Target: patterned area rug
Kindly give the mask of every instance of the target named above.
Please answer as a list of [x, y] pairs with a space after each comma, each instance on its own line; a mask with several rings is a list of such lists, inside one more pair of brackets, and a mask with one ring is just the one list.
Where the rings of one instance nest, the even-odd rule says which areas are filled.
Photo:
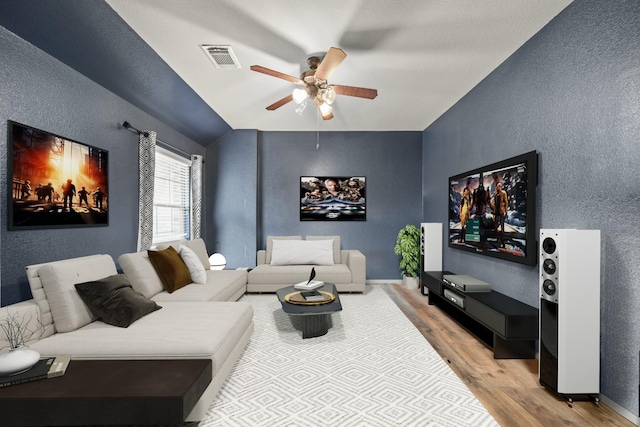
[[325, 336], [303, 340], [299, 323], [283, 312], [275, 294], [246, 294], [241, 300], [251, 302], [255, 310], [255, 331], [251, 340], [199, 427], [239, 426], [280, 426], [295, 427], [340, 426], [456, 426], [499, 426], [492, 417], [388, 296], [380, 285], [368, 285], [365, 294], [340, 294], [343, 311], [332, 314], [332, 326]]

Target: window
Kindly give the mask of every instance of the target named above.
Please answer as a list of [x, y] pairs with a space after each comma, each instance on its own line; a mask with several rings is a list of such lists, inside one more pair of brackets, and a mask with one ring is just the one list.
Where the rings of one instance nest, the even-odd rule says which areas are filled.
[[153, 244], [173, 240], [190, 238], [190, 216], [191, 210], [190, 171], [191, 161], [160, 147], [156, 147], [154, 191], [153, 228]]

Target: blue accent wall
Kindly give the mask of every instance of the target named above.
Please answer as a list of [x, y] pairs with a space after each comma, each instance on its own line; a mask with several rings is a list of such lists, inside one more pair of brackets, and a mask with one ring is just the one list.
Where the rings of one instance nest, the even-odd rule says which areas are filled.
[[[233, 131], [215, 143], [217, 168], [225, 173], [217, 173], [219, 182], [210, 182], [213, 214], [210, 227], [216, 235], [212, 241], [219, 242], [229, 266], [255, 266], [255, 248], [264, 249], [268, 235], [341, 235], [342, 249], [359, 249], [367, 256], [367, 279], [400, 278], [398, 259], [392, 252], [398, 230], [407, 223], [420, 224], [421, 214], [422, 132], [263, 132]], [[299, 192], [300, 176], [366, 176], [367, 221], [347, 222], [318, 222], [300, 221], [299, 211], [300, 205]], [[252, 168], [258, 171], [256, 182]], [[250, 201], [257, 200], [255, 207]]]
[[[264, 249], [268, 235], [341, 235], [342, 249], [360, 249], [367, 258], [367, 279], [380, 279], [399, 278], [398, 259], [392, 252], [398, 230], [407, 223], [419, 224], [421, 216], [421, 159], [422, 151], [421, 132], [320, 132], [319, 137], [316, 132], [263, 132], [261, 136], [259, 148], [260, 156], [260, 196], [261, 200], [259, 246]], [[300, 176], [366, 176], [367, 221], [349, 222], [304, 222], [299, 219], [299, 192]]]
[[[99, 253], [111, 254], [115, 260], [122, 253], [135, 251], [137, 242], [138, 176], [137, 136], [120, 128], [119, 124], [126, 120], [139, 129], [156, 130], [159, 138], [185, 151], [204, 155], [205, 148], [175, 131], [2, 27], [0, 27], [0, 140], [0, 169], [2, 173], [0, 189], [0, 273], [2, 284], [0, 288], [0, 301], [3, 306], [31, 297], [24, 269], [26, 265]], [[112, 190], [109, 195], [109, 227], [8, 231], [7, 136], [6, 120], [12, 120], [101, 148], [109, 151], [109, 185]]]
[[[576, 0], [512, 56], [424, 132], [423, 207], [425, 221], [447, 221], [447, 177], [531, 150], [539, 151], [539, 181], [537, 197], [538, 228], [601, 229], [601, 392], [634, 414], [638, 414], [638, 350], [640, 346], [640, 294], [638, 288], [640, 273], [640, 228], [634, 225], [640, 205], [638, 185], [638, 161], [640, 154], [640, 2], [633, 0], [606, 2], [595, 0]], [[444, 268], [459, 274], [468, 274], [491, 283], [495, 289], [538, 308], [538, 268], [520, 265], [447, 248], [445, 243]]]
[[207, 148], [207, 161], [206, 175], [205, 202], [209, 213], [206, 220], [207, 228], [206, 244], [210, 252], [221, 252], [227, 260], [227, 268], [254, 267], [256, 260], [258, 224], [257, 220], [258, 204], [257, 192], [258, 178], [258, 130], [237, 130], [228, 133]]

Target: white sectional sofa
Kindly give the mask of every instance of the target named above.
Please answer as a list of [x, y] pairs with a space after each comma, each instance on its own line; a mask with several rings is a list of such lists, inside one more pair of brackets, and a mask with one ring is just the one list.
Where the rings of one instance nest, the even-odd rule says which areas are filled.
[[292, 285], [309, 279], [310, 273], [313, 267], [316, 273], [315, 279], [335, 284], [338, 292], [361, 292], [365, 291], [366, 271], [366, 257], [358, 250], [342, 250], [340, 236], [307, 236], [304, 241], [301, 236], [267, 236], [266, 249], [257, 251], [257, 266], [248, 273], [247, 292], [274, 292], [280, 288]]
[[190, 241], [184, 240], [173, 241], [158, 245], [157, 249], [164, 249], [171, 245], [177, 249], [182, 245], [192, 249], [204, 267], [206, 276], [206, 283], [192, 283], [171, 293], [166, 291], [156, 271], [150, 261], [147, 251], [128, 253], [118, 256], [118, 263], [134, 289], [146, 297], [158, 302], [165, 301], [236, 301], [246, 293], [247, 277], [247, 272], [243, 270], [211, 270], [205, 244], [202, 239], [195, 239]]
[[[167, 359], [208, 358], [212, 360], [213, 379], [186, 420], [197, 421], [203, 417], [224, 381], [249, 341], [253, 331], [253, 309], [250, 304], [234, 301], [246, 291], [247, 271], [206, 271], [206, 283], [191, 283], [171, 293], [166, 292], [145, 253], [124, 254], [119, 259], [133, 289], [125, 287], [129, 294], [133, 293], [150, 311], [126, 327], [114, 326], [96, 318], [77, 290], [76, 284], [84, 283], [94, 288], [112, 280], [121, 281], [124, 275], [117, 273], [116, 265], [110, 255], [95, 255], [35, 265], [25, 268], [34, 299], [0, 308], [0, 322], [9, 315], [22, 317], [34, 328], [39, 320], [44, 326], [42, 333], [28, 343], [29, 347], [40, 352], [42, 357], [69, 354], [75, 359]], [[209, 266], [203, 241], [183, 242], [199, 254], [202, 269]], [[0, 347], [7, 345], [0, 333]]]

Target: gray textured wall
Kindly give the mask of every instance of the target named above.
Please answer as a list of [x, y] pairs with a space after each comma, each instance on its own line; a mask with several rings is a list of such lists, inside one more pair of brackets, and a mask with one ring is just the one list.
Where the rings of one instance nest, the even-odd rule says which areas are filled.
[[[640, 203], [637, 164], [640, 154], [640, 2], [633, 0], [606, 2], [595, 0], [577, 0], [424, 132], [424, 176], [423, 203], [425, 220], [446, 222], [446, 182], [448, 176], [535, 149], [539, 152], [538, 228], [574, 228], [602, 230], [601, 261], [601, 393], [638, 415], [638, 351], [640, 347], [639, 285], [640, 267], [640, 228], [633, 225]], [[469, 274], [492, 283], [496, 289], [534, 306], [538, 306], [538, 269], [444, 248], [444, 267], [459, 274]]]
[[[25, 265], [98, 253], [110, 254], [115, 258], [125, 252], [135, 251], [137, 239], [138, 175], [137, 136], [118, 127], [125, 119], [138, 128], [157, 130], [159, 138], [187, 151], [204, 154], [204, 148], [162, 124], [145, 113], [1, 27], [0, 28], [0, 131], [1, 175], [0, 196], [0, 268], [2, 283], [0, 290], [0, 304], [5, 305], [31, 297], [24, 271]], [[7, 120], [12, 120], [108, 150], [110, 163], [109, 226], [103, 227], [16, 231], [7, 231], [8, 186], [7, 181]]]

